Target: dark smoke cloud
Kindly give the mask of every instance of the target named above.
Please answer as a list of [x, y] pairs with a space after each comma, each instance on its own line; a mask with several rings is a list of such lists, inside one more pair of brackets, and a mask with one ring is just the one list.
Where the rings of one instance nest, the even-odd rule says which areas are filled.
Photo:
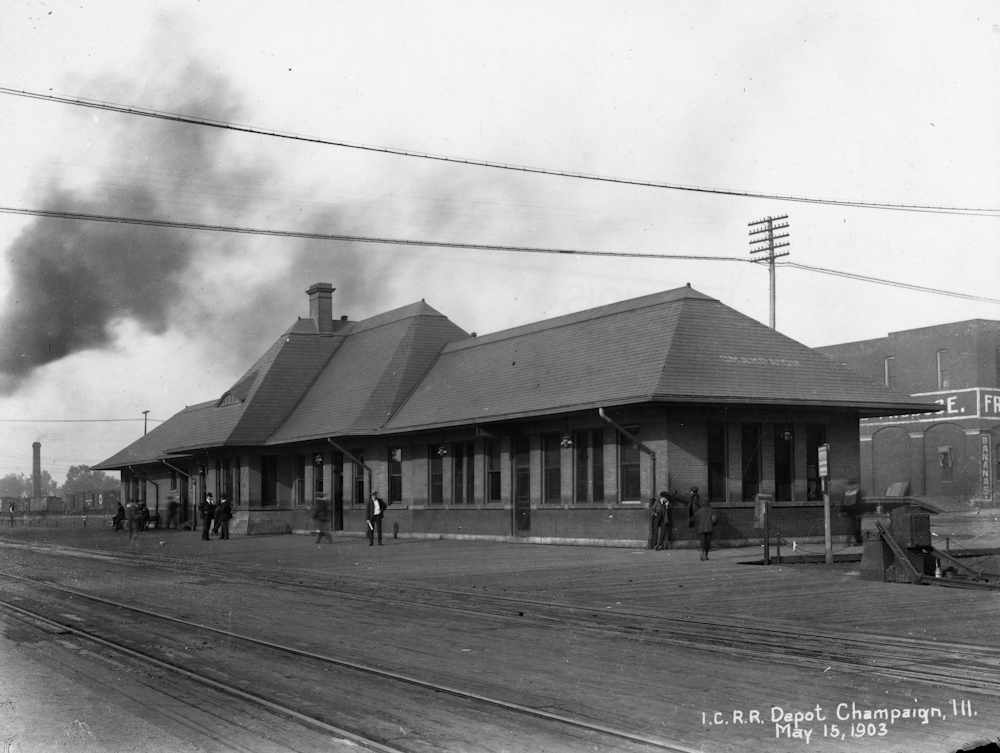
[[[305, 290], [316, 281], [335, 285], [334, 313], [357, 319], [426, 297], [429, 284], [446, 270], [435, 251], [360, 244], [299, 241], [43, 218], [32, 222], [4, 253], [12, 282], [0, 320], [0, 394], [12, 394], [35, 370], [79, 351], [113, 346], [117, 322], [131, 320], [153, 335], [172, 329], [184, 333], [193, 348], [208, 346], [214, 366], [237, 374], [264, 351], [278, 334], [309, 310]], [[279, 142], [202, 127], [77, 109], [71, 116], [86, 138], [111, 143], [106, 172], [83, 189], [71, 188], [59, 173], [40, 176], [43, 199], [32, 204], [48, 210], [334, 233], [464, 239], [483, 231], [481, 211], [457, 218], [453, 201], [466, 195], [451, 171], [423, 169], [421, 182], [440, 197], [410, 216], [354, 200], [350, 206], [299, 207], [285, 189], [296, 181], [277, 167], [279, 148]], [[179, 48], [173, 28], [155, 46], [164, 61], [156, 81], [76, 81], [66, 87], [100, 100], [131, 103], [218, 120], [254, 122], [239, 92], [222, 76], [201, 62], [176, 61], [172, 52]], [[514, 190], [499, 179], [493, 187], [513, 200]], [[394, 186], [405, 181], [413, 193], [421, 192], [416, 183], [394, 174]]]
[[[4, 253], [13, 283], [0, 322], [0, 391], [13, 393], [36, 368], [82, 350], [110, 345], [114, 321], [131, 318], [153, 334], [166, 330], [170, 313], [185, 297], [184, 274], [199, 249], [215, 242], [191, 231], [41, 218], [32, 222]], [[124, 116], [108, 116], [96, 135], [114, 143], [106, 175], [95, 183], [99, 188], [70, 190], [57, 174], [45, 178], [41, 208], [47, 210], [193, 221], [215, 221], [238, 214], [255, 202], [254, 192], [217, 187], [257, 185], [267, 170], [258, 162], [234, 165], [223, 160], [225, 134], [217, 130]], [[239, 100], [225, 80], [195, 62], [182, 66], [151, 91], [104, 81], [88, 90], [113, 90], [118, 101], [170, 101], [170, 110], [230, 120], [240, 116]], [[113, 166], [119, 160], [131, 165], [124, 182]], [[75, 115], [78, 126], [97, 130], [85, 119], [94, 115]], [[185, 92], [180, 98], [163, 92]]]

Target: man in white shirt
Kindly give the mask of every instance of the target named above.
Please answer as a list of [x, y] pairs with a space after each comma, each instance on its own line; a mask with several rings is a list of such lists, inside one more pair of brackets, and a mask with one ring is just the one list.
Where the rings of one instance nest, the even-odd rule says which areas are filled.
[[369, 545], [373, 546], [377, 529], [377, 536], [378, 544], [382, 546], [382, 521], [385, 504], [378, 496], [378, 491], [372, 491], [366, 507], [366, 518], [368, 526], [368, 531]]

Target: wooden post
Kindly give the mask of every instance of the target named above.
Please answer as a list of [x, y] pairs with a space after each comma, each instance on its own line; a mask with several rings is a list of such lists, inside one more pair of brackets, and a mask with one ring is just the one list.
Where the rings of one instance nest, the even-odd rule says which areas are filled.
[[818, 469], [821, 480], [824, 504], [825, 546], [825, 562], [829, 565], [833, 565], [832, 539], [831, 516], [831, 506], [829, 492], [829, 444], [823, 444], [818, 449]]
[[823, 496], [824, 500], [825, 545], [825, 562], [829, 565], [833, 564], [832, 540], [831, 519], [831, 507], [830, 496], [828, 492], [826, 479], [824, 477], [823, 482], [824, 492]]

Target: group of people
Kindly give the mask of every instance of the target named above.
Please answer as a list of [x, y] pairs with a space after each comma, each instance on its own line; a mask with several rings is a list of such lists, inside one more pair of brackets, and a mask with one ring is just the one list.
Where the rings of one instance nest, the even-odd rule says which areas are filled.
[[[708, 560], [712, 537], [718, 517], [712, 508], [709, 500], [702, 501], [698, 492], [698, 487], [692, 486], [687, 502], [688, 526], [694, 528], [698, 536], [701, 550], [701, 561]], [[663, 490], [651, 506], [651, 532], [650, 547], [656, 550], [667, 549], [669, 544], [669, 533], [671, 525], [671, 505], [682, 506], [686, 503], [674, 490], [674, 494]]]
[[[376, 539], [379, 545], [382, 545], [382, 521], [387, 505], [378, 495], [378, 491], [372, 491], [366, 504], [366, 511], [365, 515], [369, 545], [373, 546]], [[321, 544], [324, 538], [333, 543], [329, 528], [331, 517], [330, 505], [326, 497], [320, 496], [315, 502], [312, 519], [316, 522], [317, 530], [316, 544]]]
[[199, 508], [202, 518], [202, 540], [209, 541], [211, 535], [217, 536], [220, 540], [229, 539], [229, 522], [233, 516], [231, 504], [226, 495], [221, 495], [219, 503], [215, 503], [212, 493], [208, 493]]
[[130, 540], [136, 538], [139, 532], [148, 528], [153, 518], [146, 504], [139, 505], [136, 501], [130, 499], [123, 505], [120, 501], [116, 513], [112, 518], [113, 530], [118, 531], [127, 528]]

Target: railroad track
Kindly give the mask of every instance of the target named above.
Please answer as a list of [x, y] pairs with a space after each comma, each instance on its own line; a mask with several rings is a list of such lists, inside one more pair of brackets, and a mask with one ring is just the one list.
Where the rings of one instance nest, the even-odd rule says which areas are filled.
[[[362, 580], [271, 571], [265, 574], [253, 568], [231, 565], [219, 566], [203, 562], [194, 567], [191, 563], [171, 558], [87, 552], [67, 547], [53, 547], [51, 553], [110, 561], [126, 561], [202, 575], [215, 575], [231, 581], [236, 573], [248, 581], [350, 599], [371, 604], [396, 604], [404, 608], [416, 606], [505, 620], [527, 621], [562, 629], [594, 631], [662, 645], [675, 646], [773, 662], [924, 683], [971, 693], [1000, 697], [1000, 649], [988, 646], [852, 633], [848, 637], [829, 631], [795, 628], [688, 612], [674, 618], [623, 610], [601, 610], [564, 603], [423, 587], [378, 585]], [[26, 547], [38, 552], [48, 548]]]
[[[483, 715], [500, 716], [499, 728], [513, 724], [518, 742], [503, 749], [533, 751], [545, 748], [545, 741], [575, 739], [585, 743], [589, 751], [693, 751], [682, 744], [623, 729], [591, 719], [525, 705], [318, 652], [207, 625], [48, 582], [8, 573], [0, 573], [0, 579], [32, 586], [32, 595], [0, 598], [0, 609], [37, 625], [50, 633], [70, 634], [251, 703], [373, 751], [417, 751], [441, 744], [432, 737], [433, 730], [410, 732], [385, 731], [394, 725], [376, 723], [374, 727], [339, 724], [315, 710], [324, 700], [315, 687], [346, 688], [360, 699], [343, 716], [358, 719], [358, 709], [367, 709], [387, 692], [387, 683], [396, 686], [392, 693], [401, 720], [421, 716], [435, 719], [453, 738], [455, 728], [468, 728], [474, 736], [483, 734]], [[204, 666], [188, 647], [208, 644], [205, 635], [213, 636], [209, 649], [213, 654], [225, 645], [228, 658], [217, 659]], [[250, 676], [234, 677], [232, 667], [240, 661], [253, 667]], [[47, 599], [39, 595], [42, 590], [58, 596]], [[133, 619], [122, 619], [122, 612], [132, 613]], [[453, 700], [442, 705], [442, 694]], [[278, 674], [289, 682], [274, 681]]]

